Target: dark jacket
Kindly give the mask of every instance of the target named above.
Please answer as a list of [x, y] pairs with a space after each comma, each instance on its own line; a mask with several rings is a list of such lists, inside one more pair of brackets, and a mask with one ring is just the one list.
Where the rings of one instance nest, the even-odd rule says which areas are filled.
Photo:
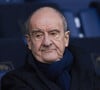
[[[61, 90], [56, 84], [47, 79], [43, 73], [39, 71], [39, 70], [35, 64], [30, 64], [33, 63], [28, 61], [29, 57], [30, 58], [28, 55], [27, 59], [28, 63], [27, 61], [26, 64], [22, 67], [16, 70], [10, 72], [5, 75], [2, 80], [2, 90]], [[70, 49], [74, 57], [74, 61], [71, 67], [70, 73], [71, 79], [70, 90], [100, 90], [100, 77], [96, 75], [91, 58], [88, 56], [90, 56], [88, 52], [80, 51], [82, 50], [76, 47]]]

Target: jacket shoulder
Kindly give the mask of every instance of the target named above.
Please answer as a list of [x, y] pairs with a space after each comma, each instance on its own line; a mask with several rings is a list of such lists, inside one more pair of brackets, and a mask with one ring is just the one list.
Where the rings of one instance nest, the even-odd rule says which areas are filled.
[[[1, 86], [2, 90], [14, 90], [18, 89], [23, 88], [23, 90], [31, 90], [31, 86], [30, 88], [31, 84], [31, 83], [35, 83], [31, 81], [34, 79], [32, 78], [36, 78], [34, 73], [34, 69], [33, 71], [29, 71], [32, 70], [24, 66], [20, 68], [9, 72], [2, 77], [1, 82]], [[30, 85], [27, 85], [28, 84]]]

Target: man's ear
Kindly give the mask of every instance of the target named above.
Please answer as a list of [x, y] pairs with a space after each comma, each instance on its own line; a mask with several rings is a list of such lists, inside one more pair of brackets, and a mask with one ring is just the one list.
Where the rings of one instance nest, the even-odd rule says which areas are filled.
[[68, 47], [69, 43], [69, 39], [70, 31], [66, 31], [65, 34], [65, 46]]
[[31, 50], [31, 39], [29, 35], [27, 33], [25, 36], [27, 44], [29, 49]]

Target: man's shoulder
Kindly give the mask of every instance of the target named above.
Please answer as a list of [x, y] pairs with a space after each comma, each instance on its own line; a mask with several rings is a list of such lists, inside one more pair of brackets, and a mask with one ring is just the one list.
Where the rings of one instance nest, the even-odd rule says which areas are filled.
[[23, 66], [24, 67], [21, 67], [17, 69], [11, 71], [7, 73], [2, 77], [1, 82], [1, 88], [3, 88], [3, 90], [9, 90], [7, 89], [11, 90], [15, 90], [16, 88], [16, 90], [22, 88], [24, 89], [22, 90], [32, 90], [31, 86], [32, 87], [35, 87], [36, 84], [35, 84], [37, 81], [37, 77], [34, 70], [32, 68], [32, 70], [28, 68]]
[[34, 70], [31, 71], [31, 69], [26, 67], [27, 66], [23, 66], [21, 67], [16, 69], [8, 72], [2, 77], [2, 80], [8, 80], [15, 79], [19, 79], [26, 80], [30, 78], [31, 76], [34, 77], [35, 73], [34, 75]]

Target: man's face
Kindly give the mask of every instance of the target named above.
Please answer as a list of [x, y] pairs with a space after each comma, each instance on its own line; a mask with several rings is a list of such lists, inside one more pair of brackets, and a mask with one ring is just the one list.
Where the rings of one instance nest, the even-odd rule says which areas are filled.
[[30, 34], [31, 35], [27, 35], [27, 40], [29, 49], [33, 52], [32, 53], [37, 60], [44, 63], [49, 63], [53, 62], [58, 61], [62, 58], [65, 48], [66, 47], [68, 46], [69, 36], [69, 32], [64, 32], [64, 26], [62, 22], [62, 20], [58, 13], [56, 13], [50, 8], [45, 8], [41, 10], [39, 10], [33, 15], [32, 16], [30, 20], [29, 30]]

